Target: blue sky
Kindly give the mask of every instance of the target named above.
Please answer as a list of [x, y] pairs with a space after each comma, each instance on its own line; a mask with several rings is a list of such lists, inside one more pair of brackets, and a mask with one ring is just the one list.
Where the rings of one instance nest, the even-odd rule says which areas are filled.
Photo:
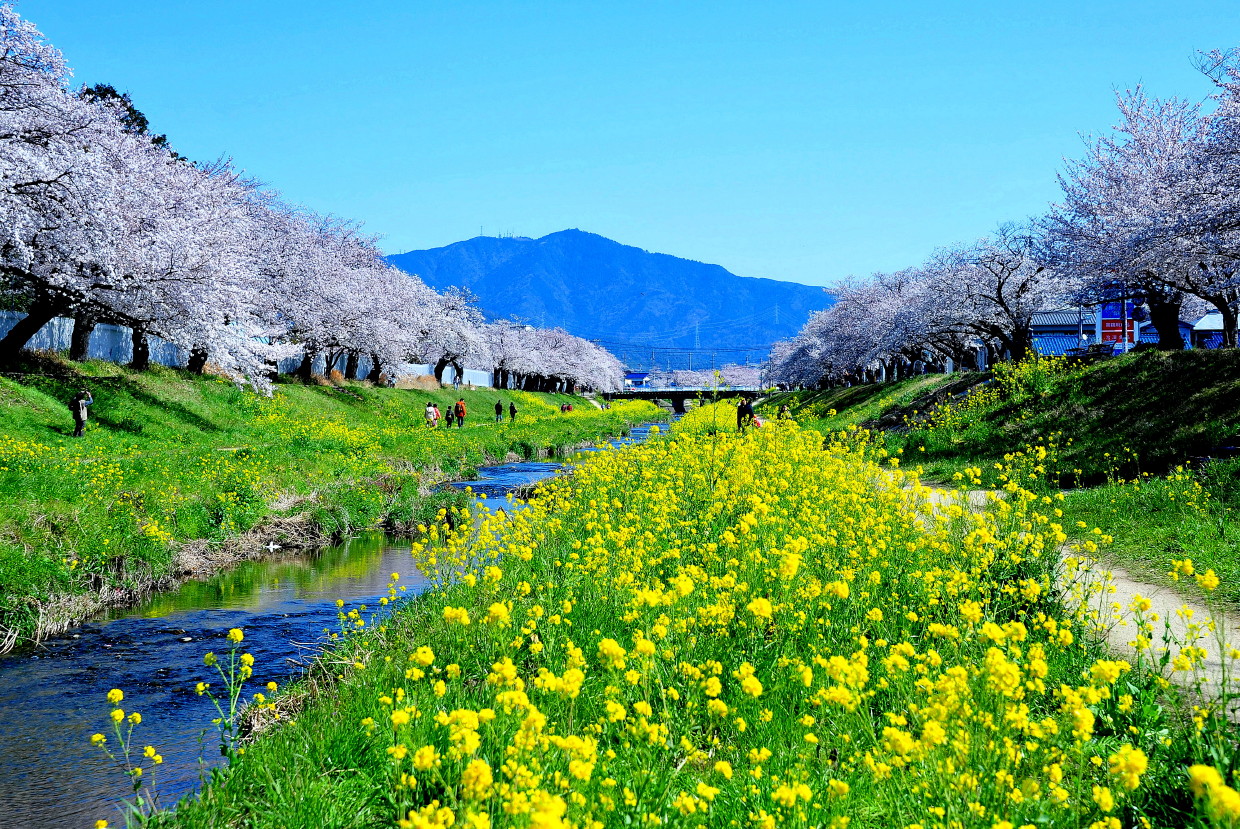
[[573, 226], [644, 248], [724, 265], [735, 273], [816, 284], [916, 264], [939, 245], [975, 239], [1002, 221], [1038, 214], [1056, 195], [1061, 158], [1080, 154], [1082, 133], [1106, 130], [1114, 120], [1113, 90], [1143, 83], [1153, 95], [1203, 99], [1211, 86], [1192, 66], [1195, 50], [1240, 46], [1240, 3], [1046, 1], [1040, 4], [936, 2], [441, 2], [360, 0], [349, 5], [321, 2], [22, 0], [16, 8], [64, 51], [80, 83], [106, 82], [128, 92], [177, 150], [197, 160], [226, 156], [297, 203], [362, 221], [390, 253], [443, 245], [482, 233], [536, 236]]

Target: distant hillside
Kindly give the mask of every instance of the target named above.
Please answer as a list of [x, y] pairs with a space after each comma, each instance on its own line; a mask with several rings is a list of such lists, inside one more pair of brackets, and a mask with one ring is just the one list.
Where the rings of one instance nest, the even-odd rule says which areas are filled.
[[435, 249], [392, 255], [390, 261], [436, 288], [463, 287], [479, 297], [481, 307], [492, 318], [518, 317], [538, 326], [560, 326], [579, 336], [598, 340], [632, 367], [648, 367], [652, 354], [659, 365], [687, 369], [690, 351], [698, 343], [694, 369], [714, 358], [719, 364], [763, 360], [771, 342], [796, 334], [813, 311], [829, 307], [833, 298], [821, 288], [767, 279], [740, 277], [721, 267], [650, 252], [578, 230], [564, 230], [537, 239], [479, 237]]

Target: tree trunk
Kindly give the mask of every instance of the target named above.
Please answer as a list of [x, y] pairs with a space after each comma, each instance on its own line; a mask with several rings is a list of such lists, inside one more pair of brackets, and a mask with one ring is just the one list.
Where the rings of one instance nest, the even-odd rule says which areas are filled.
[[1033, 351], [1032, 336], [1032, 328], [1025, 326], [1017, 326], [1012, 333], [1012, 337], [1007, 345], [1011, 360], [1015, 363], [1021, 362], [1028, 358]]
[[71, 336], [69, 359], [73, 361], [82, 361], [88, 359], [90, 338], [97, 324], [97, 320], [86, 311], [79, 311], [74, 318], [74, 325]]
[[325, 369], [324, 373], [326, 377], [330, 379], [333, 372], [337, 370], [336, 367], [342, 352], [339, 350], [331, 350], [325, 353]]
[[203, 374], [209, 355], [206, 349], [198, 346], [195, 346], [191, 349], [187, 364], [187, 368], [191, 373], [200, 375]]
[[147, 371], [150, 366], [150, 351], [148, 338], [143, 326], [135, 325], [131, 331], [132, 356], [128, 367], [136, 371]]
[[1237, 314], [1230, 304], [1226, 303], [1219, 303], [1219, 309], [1222, 315], [1223, 323], [1223, 348], [1237, 348]]
[[381, 383], [382, 379], [382, 374], [380, 361], [377, 354], [373, 353], [370, 355], [371, 361], [371, 369], [366, 378], [368, 381], [377, 385]]
[[314, 352], [308, 350], [304, 352], [303, 359], [297, 370], [297, 377], [304, 383], [310, 383], [313, 378], [313, 370]]
[[1180, 302], [1164, 302], [1156, 300], [1153, 292], [1146, 296], [1150, 311], [1150, 320], [1159, 334], [1158, 349], [1163, 350], [1182, 350], [1186, 347], [1179, 328]]
[[25, 317], [18, 322], [0, 341], [0, 363], [11, 363], [15, 361], [19, 353], [36, 334], [65, 308], [60, 304], [50, 300], [41, 300], [34, 303]]
[[442, 384], [443, 380], [443, 374], [450, 361], [448, 358], [440, 358], [434, 365], [433, 371], [435, 379]]
[[356, 380], [360, 361], [360, 354], [355, 351], [349, 351], [347, 354], [345, 371], [344, 374], [345, 378], [351, 380]]

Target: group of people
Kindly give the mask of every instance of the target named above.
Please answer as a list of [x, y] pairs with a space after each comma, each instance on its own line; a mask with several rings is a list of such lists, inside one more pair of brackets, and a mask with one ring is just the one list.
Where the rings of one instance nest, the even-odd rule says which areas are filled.
[[[455, 424], [457, 428], [463, 428], [467, 414], [465, 401], [461, 398], [450, 407], [445, 424], [449, 427]], [[427, 401], [425, 409], [425, 420], [429, 428], [437, 428], [442, 417], [439, 408], [433, 401]], [[496, 424], [502, 422], [504, 418], [504, 407], [502, 401], [497, 400], [494, 406]], [[515, 402], [510, 401], [508, 407], [510, 422], [515, 422], [518, 412]]]
[[[497, 400], [494, 407], [495, 415], [495, 422], [499, 423], [503, 421], [503, 414], [504, 410], [502, 401]], [[517, 414], [517, 409], [514, 402], [510, 401], [509, 408], [510, 422], [515, 422]]]
[[[462, 397], [449, 408], [446, 421], [446, 426], [450, 427], [455, 424], [458, 428], [463, 428], [467, 413], [466, 405]], [[438, 406], [433, 401], [427, 401], [425, 409], [425, 419], [429, 427], [437, 428], [442, 417]]]

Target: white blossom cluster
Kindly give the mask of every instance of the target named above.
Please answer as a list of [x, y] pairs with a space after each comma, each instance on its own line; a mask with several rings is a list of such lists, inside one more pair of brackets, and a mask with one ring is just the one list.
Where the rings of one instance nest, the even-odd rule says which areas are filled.
[[942, 368], [949, 359], [958, 367], [1027, 355], [1032, 347], [1033, 316], [1040, 312], [1124, 300], [1135, 303], [1158, 333], [1160, 349], [1184, 348], [1179, 322], [1211, 310], [1221, 314], [1224, 347], [1236, 347], [1240, 295], [1240, 52], [1204, 54], [1200, 67], [1217, 85], [1212, 111], [1176, 99], [1154, 100], [1139, 88], [1116, 95], [1120, 120], [1110, 133], [1088, 139], [1084, 157], [1069, 163], [1059, 177], [1064, 198], [1022, 226], [1007, 225], [975, 244], [938, 251], [925, 264], [902, 271], [848, 279], [836, 288], [837, 304], [814, 315], [795, 338], [775, 344], [767, 367], [774, 382], [808, 385], [898, 377], [919, 363], [927, 369]]
[[1069, 272], [1048, 266], [1038, 254], [1037, 241], [1030, 228], [1004, 225], [994, 235], [971, 245], [941, 250], [922, 266], [891, 273], [877, 273], [866, 279], [849, 279], [833, 289], [837, 299], [832, 307], [815, 313], [796, 337], [775, 344], [769, 361], [768, 376], [772, 382], [806, 386], [839, 382], [861, 382], [896, 378], [915, 368], [940, 369], [949, 358], [957, 366], [977, 365], [982, 351], [992, 360], [1004, 354], [1019, 360], [1032, 349], [1032, 319], [1037, 312], [1061, 306], [1077, 287]]
[[507, 384], [541, 388], [588, 387], [613, 390], [622, 384], [621, 366], [605, 349], [556, 329], [542, 330], [507, 322], [488, 324], [463, 293], [438, 293], [385, 261], [376, 243], [352, 224], [297, 208], [241, 174], [229, 162], [191, 163], [126, 125], [120, 106], [70, 91], [70, 73], [61, 54], [9, 5], [0, 5], [0, 301], [27, 314], [0, 342], [0, 361], [11, 360], [41, 327], [58, 315], [75, 317], [75, 343], [100, 321], [133, 328], [136, 364], [141, 366], [146, 335], [156, 335], [190, 351], [190, 367], [201, 371], [208, 361], [221, 371], [264, 389], [278, 360], [300, 356], [305, 374], [319, 357], [334, 367], [343, 358], [348, 374], [368, 362], [371, 379], [399, 376], [415, 364], [433, 364], [439, 377], [447, 366], [490, 369]]

